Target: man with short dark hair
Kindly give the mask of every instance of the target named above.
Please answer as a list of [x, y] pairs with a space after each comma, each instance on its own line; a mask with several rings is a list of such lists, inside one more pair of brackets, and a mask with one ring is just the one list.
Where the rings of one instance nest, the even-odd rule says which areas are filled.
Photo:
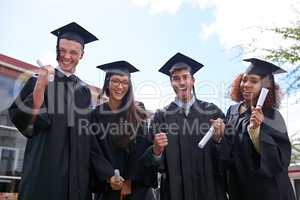
[[[149, 153], [147, 158], [150, 165], [160, 164], [159, 167], [162, 174], [160, 192], [160, 198], [164, 200], [221, 200], [226, 199], [222, 174], [218, 166], [218, 144], [223, 134], [224, 126], [222, 119], [224, 115], [220, 109], [214, 104], [196, 99], [194, 87], [195, 81], [193, 75], [204, 65], [180, 53], [175, 54], [159, 71], [169, 76], [173, 88], [176, 95], [175, 100], [169, 104], [166, 108], [155, 113], [153, 122], [151, 127], [154, 135], [154, 144], [152, 148], [152, 158]], [[206, 145], [203, 149], [197, 147], [199, 142], [211, 126], [214, 128], [213, 137]]]

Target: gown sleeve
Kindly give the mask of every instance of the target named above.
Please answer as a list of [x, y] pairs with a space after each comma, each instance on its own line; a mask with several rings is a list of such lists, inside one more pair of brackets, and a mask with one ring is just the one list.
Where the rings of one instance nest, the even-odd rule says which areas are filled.
[[96, 116], [97, 114], [94, 109], [91, 114], [90, 117], [91, 126], [90, 127], [91, 131], [90, 136], [91, 147], [90, 154], [91, 163], [93, 172], [99, 182], [106, 182], [107, 178], [108, 178], [114, 175], [114, 168], [111, 164], [105, 157], [103, 153], [102, 149], [100, 145], [101, 142], [99, 141], [100, 137], [98, 137], [100, 133], [96, 129], [97, 123]]
[[45, 100], [41, 106], [39, 113], [37, 114], [34, 123], [32, 120], [33, 97], [33, 91], [36, 82], [36, 78], [31, 77], [26, 83], [17, 97], [12, 104], [9, 109], [9, 115], [11, 120], [16, 127], [25, 137], [30, 138], [48, 128], [51, 124], [51, 119], [47, 111], [47, 96], [45, 93]]
[[230, 106], [227, 111], [224, 121], [225, 125], [225, 130], [223, 139], [221, 140], [220, 149], [220, 159], [222, 163], [223, 167], [227, 167], [232, 164], [232, 160], [231, 156], [232, 152], [232, 148], [234, 144], [235, 131], [233, 126], [235, 119], [233, 119], [234, 114], [233, 116], [232, 114], [233, 106]]
[[161, 156], [158, 157], [153, 154], [153, 147], [154, 137], [156, 133], [162, 132], [166, 132], [167, 131], [163, 129], [164, 121], [164, 115], [163, 111], [159, 110], [156, 112], [155, 112], [154, 116], [150, 123], [149, 132], [148, 137], [151, 142], [152, 145], [148, 147], [141, 157], [141, 159], [145, 166], [150, 167], [150, 166], [155, 167], [161, 171], [163, 171], [164, 167], [163, 160], [164, 162], [164, 151]]
[[260, 141], [260, 152], [258, 158], [259, 160], [258, 165], [257, 172], [268, 177], [273, 177], [288, 167], [290, 162], [291, 154], [291, 146], [288, 135], [286, 126], [283, 118], [281, 114], [277, 110], [272, 110], [271, 114], [265, 113], [265, 119], [261, 125], [259, 137]]
[[[251, 168], [257, 173], [263, 176], [271, 178], [275, 176], [279, 173], [286, 169], [289, 165], [291, 156], [291, 146], [288, 135], [286, 126], [284, 120], [278, 110], [272, 109], [264, 110], [265, 118], [263, 122], [260, 127], [259, 138], [259, 153], [253, 144], [250, 144], [254, 147], [244, 151], [250, 154], [246, 156], [251, 158]], [[235, 138], [237, 135], [235, 128], [235, 122], [238, 118], [238, 114], [233, 111], [234, 109], [232, 105], [228, 110], [225, 121], [227, 121], [226, 126], [224, 139], [222, 140], [221, 149], [222, 154], [221, 158], [224, 160], [226, 165], [230, 165], [233, 161], [232, 155], [232, 148], [235, 144]], [[248, 141], [252, 143], [251, 139]]]

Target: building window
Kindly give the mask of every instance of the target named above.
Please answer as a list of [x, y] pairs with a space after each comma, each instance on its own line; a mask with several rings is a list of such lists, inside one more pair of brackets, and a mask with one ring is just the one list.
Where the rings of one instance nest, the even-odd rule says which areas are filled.
[[0, 73], [0, 200], [16, 200], [18, 187], [23, 164], [23, 159], [24, 151], [26, 143], [26, 138], [23, 137], [13, 125], [9, 119], [8, 110], [9, 107], [13, 101], [13, 100], [18, 94], [24, 83], [24, 81], [13, 78], [9, 76], [5, 75], [5, 73]]
[[19, 149], [15, 148], [6, 147], [0, 146], [0, 173], [3, 174], [10, 175], [14, 175], [17, 168], [17, 164], [19, 155]]

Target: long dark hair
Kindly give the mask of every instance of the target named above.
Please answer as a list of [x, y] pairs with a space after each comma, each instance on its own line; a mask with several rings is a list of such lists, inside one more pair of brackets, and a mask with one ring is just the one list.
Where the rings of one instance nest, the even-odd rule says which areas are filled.
[[114, 143], [119, 146], [127, 146], [131, 138], [134, 138], [136, 134], [134, 131], [135, 130], [144, 123], [148, 117], [148, 113], [140, 106], [138, 104], [134, 99], [133, 89], [130, 74], [126, 73], [118, 72], [107, 72], [105, 78], [103, 87], [102, 92], [102, 96], [104, 93], [107, 97], [111, 97], [110, 96], [109, 88], [110, 80], [113, 75], [128, 76], [129, 80], [128, 91], [125, 96], [124, 96], [120, 105], [117, 111], [121, 115], [119, 116], [124, 116], [127, 123], [132, 125], [131, 127], [127, 127], [127, 130], [123, 130], [121, 135], [118, 135], [114, 137], [115, 142]]

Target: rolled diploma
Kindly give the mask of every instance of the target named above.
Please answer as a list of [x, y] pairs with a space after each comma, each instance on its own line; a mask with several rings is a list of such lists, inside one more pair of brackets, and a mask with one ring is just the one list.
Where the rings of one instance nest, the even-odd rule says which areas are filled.
[[[266, 98], [269, 91], [267, 88], [262, 88], [257, 102], [256, 107], [258, 106], [262, 107], [264, 103]], [[253, 126], [254, 125], [250, 123], [249, 127], [252, 128]]]
[[[39, 67], [41, 67], [45, 66], [42, 62], [42, 61], [38, 59], [37, 61], [36, 61]], [[54, 75], [52, 74], [50, 74], [48, 78], [48, 81], [51, 82], [54, 80]], [[36, 73], [33, 75], [36, 77], [39, 75]]]
[[266, 98], [269, 91], [268, 89], [264, 88], [262, 88], [260, 94], [260, 95], [258, 99], [256, 107], [257, 106], [258, 106], [262, 107], [264, 103]]
[[214, 129], [212, 125], [209, 130], [201, 140], [198, 144], [198, 147], [202, 149], [203, 148], [204, 148], [207, 143], [213, 135], [214, 131]]
[[123, 181], [125, 180], [121, 177], [119, 169], [115, 169], [114, 172], [114, 176], [115, 176], [122, 181]]
[[120, 177], [120, 173], [119, 169], [115, 169], [114, 171], [114, 175], [118, 177]]

